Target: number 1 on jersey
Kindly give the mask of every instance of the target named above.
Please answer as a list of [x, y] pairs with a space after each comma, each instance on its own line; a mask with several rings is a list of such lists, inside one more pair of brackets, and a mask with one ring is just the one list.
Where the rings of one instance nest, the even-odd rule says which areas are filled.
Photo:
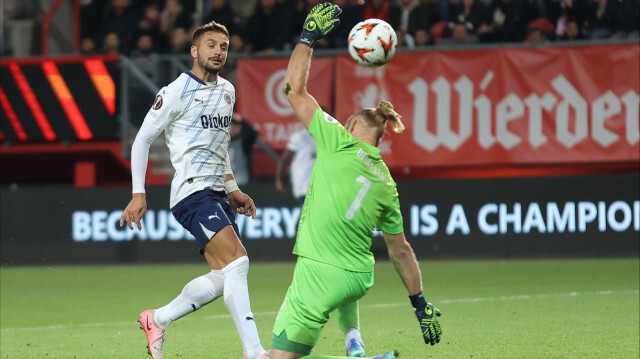
[[362, 186], [359, 191], [355, 198], [351, 204], [345, 216], [348, 220], [352, 220], [356, 212], [360, 207], [363, 200], [372, 183], [372, 181], [361, 175], [355, 181], [363, 185]]

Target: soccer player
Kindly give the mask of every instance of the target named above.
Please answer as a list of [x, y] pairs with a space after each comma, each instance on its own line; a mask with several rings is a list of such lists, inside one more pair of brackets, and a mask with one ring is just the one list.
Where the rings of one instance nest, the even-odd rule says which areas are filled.
[[[381, 230], [387, 245], [390, 259], [408, 291], [410, 301], [415, 310], [425, 343], [433, 345], [440, 341], [442, 331], [438, 319], [440, 311], [425, 299], [423, 294], [421, 273], [414, 253], [403, 232], [403, 223], [396, 186], [377, 148], [389, 122], [395, 132], [402, 132], [404, 128], [399, 116], [388, 101], [380, 101], [376, 109], [367, 108], [354, 113], [343, 126], [335, 119], [324, 112], [306, 89], [313, 45], [338, 25], [340, 10], [336, 5], [326, 3], [316, 5], [306, 18], [299, 44], [294, 48], [283, 84], [283, 89], [296, 115], [316, 141], [317, 156], [308, 191], [302, 210], [294, 252], [298, 257], [291, 284], [275, 321], [270, 355], [272, 359], [300, 358], [310, 353], [330, 315], [336, 319], [339, 327], [347, 333], [347, 356], [365, 356], [359, 329], [358, 300], [364, 296], [374, 283], [374, 257], [370, 250], [373, 228]], [[374, 358], [395, 359], [398, 353], [393, 351]], [[328, 356], [313, 355], [308, 358], [333, 358]]]
[[142, 311], [139, 320], [147, 338], [149, 353], [153, 359], [163, 359], [162, 347], [168, 326], [173, 322], [222, 296], [236, 326], [243, 345], [243, 354], [248, 359], [268, 357], [260, 342], [250, 305], [247, 281], [249, 261], [235, 222], [234, 208], [241, 214], [255, 218], [256, 209], [253, 200], [239, 189], [229, 163], [228, 148], [230, 137], [229, 132], [235, 99], [234, 85], [217, 75], [225, 64], [229, 43], [229, 34], [225, 26], [214, 22], [197, 27], [192, 37], [191, 55], [194, 59], [192, 69], [182, 74], [173, 82], [159, 91], [151, 108], [147, 114], [132, 146], [131, 160], [133, 191], [132, 199], [122, 214], [120, 226], [125, 222], [133, 230], [133, 222], [141, 230], [141, 220], [147, 208], [144, 185], [150, 145], [163, 130], [175, 172], [171, 186], [170, 205], [173, 215], [195, 237], [200, 250], [210, 267], [210, 272], [190, 281], [173, 301], [159, 309]]
[[286, 149], [277, 165], [275, 176], [277, 190], [282, 192], [287, 190], [284, 184], [284, 179], [286, 176], [286, 169], [290, 164], [290, 176], [292, 191], [294, 197], [300, 206], [303, 205], [316, 156], [315, 140], [306, 129], [302, 129], [292, 134], [287, 144]]

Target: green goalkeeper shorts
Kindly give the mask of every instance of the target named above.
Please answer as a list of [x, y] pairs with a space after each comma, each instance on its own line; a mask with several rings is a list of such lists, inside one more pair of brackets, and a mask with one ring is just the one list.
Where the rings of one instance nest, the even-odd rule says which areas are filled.
[[[293, 348], [301, 348], [296, 343], [308, 347], [309, 351], [317, 343], [322, 329], [329, 318], [330, 313], [337, 309], [348, 308], [352, 310], [357, 322], [357, 301], [365, 295], [374, 283], [374, 272], [353, 272], [331, 265], [319, 262], [299, 256], [294, 272], [292, 281], [274, 324], [272, 348], [291, 352]], [[300, 354], [309, 354], [295, 350]], [[286, 330], [286, 335], [281, 334]]]

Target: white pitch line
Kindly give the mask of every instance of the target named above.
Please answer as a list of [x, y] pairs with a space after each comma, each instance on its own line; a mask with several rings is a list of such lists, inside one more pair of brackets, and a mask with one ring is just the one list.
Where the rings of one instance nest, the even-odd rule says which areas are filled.
[[[548, 294], [524, 295], [509, 296], [469, 298], [447, 299], [437, 300], [435, 304], [477, 303], [478, 302], [527, 300], [534, 299], [544, 299], [552, 297], [573, 297], [589, 295], [633, 294], [640, 294], [640, 290], [601, 290], [603, 291], [581, 292], [572, 292]], [[97, 323], [75, 324], [64, 324], [48, 326], [15, 328], [1, 328], [1, 332], [25, 331], [48, 330], [76, 328], [98, 327], [107, 326], [128, 326], [135, 322], [127, 321], [125, 322], [111, 322]], [[406, 302], [400, 303], [386, 303], [365, 305], [361, 305], [361, 308], [380, 308], [406, 306]], [[228, 314], [218, 314], [203, 317], [206, 319], [224, 319], [232, 317]], [[273, 316], [278, 315], [276, 311], [261, 312], [254, 313], [255, 316]], [[190, 320], [190, 318], [184, 318], [180, 321]]]
[[[602, 291], [586, 292], [573, 292], [549, 294], [525, 295], [510, 296], [490, 297], [467, 298], [438, 300], [434, 301], [437, 304], [471, 303], [493, 301], [510, 301], [536, 299], [544, 299], [552, 297], [572, 297], [584, 295], [608, 295], [616, 293], [619, 294], [639, 294], [640, 290], [621, 290], [617, 291], [607, 290]], [[397, 303], [377, 304], [362, 306], [364, 308], [378, 308], [387, 307], [404, 306], [407, 304], [403, 302], [404, 303]]]

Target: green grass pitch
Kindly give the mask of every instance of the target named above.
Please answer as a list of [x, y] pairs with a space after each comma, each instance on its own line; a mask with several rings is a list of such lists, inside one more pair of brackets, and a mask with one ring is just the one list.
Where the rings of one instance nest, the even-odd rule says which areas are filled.
[[[376, 263], [376, 284], [360, 304], [362, 332], [369, 355], [398, 348], [402, 358], [631, 358], [639, 359], [639, 260], [619, 259], [421, 261], [426, 297], [442, 310], [443, 340], [433, 348], [424, 344], [404, 288], [390, 262]], [[176, 296], [187, 281], [208, 271], [205, 262], [199, 264], [100, 266], [69, 266], [1, 268], [0, 273], [0, 358], [147, 358], [145, 338], [136, 321], [140, 310], [162, 306]], [[176, 322], [169, 328], [165, 348], [165, 358], [242, 358], [242, 350], [235, 328], [223, 302], [219, 300]], [[255, 263], [250, 264], [249, 283], [253, 309], [263, 345], [269, 347], [273, 322], [291, 277], [294, 263]], [[314, 352], [332, 355], [344, 355], [344, 340], [335, 323], [329, 321]]]

